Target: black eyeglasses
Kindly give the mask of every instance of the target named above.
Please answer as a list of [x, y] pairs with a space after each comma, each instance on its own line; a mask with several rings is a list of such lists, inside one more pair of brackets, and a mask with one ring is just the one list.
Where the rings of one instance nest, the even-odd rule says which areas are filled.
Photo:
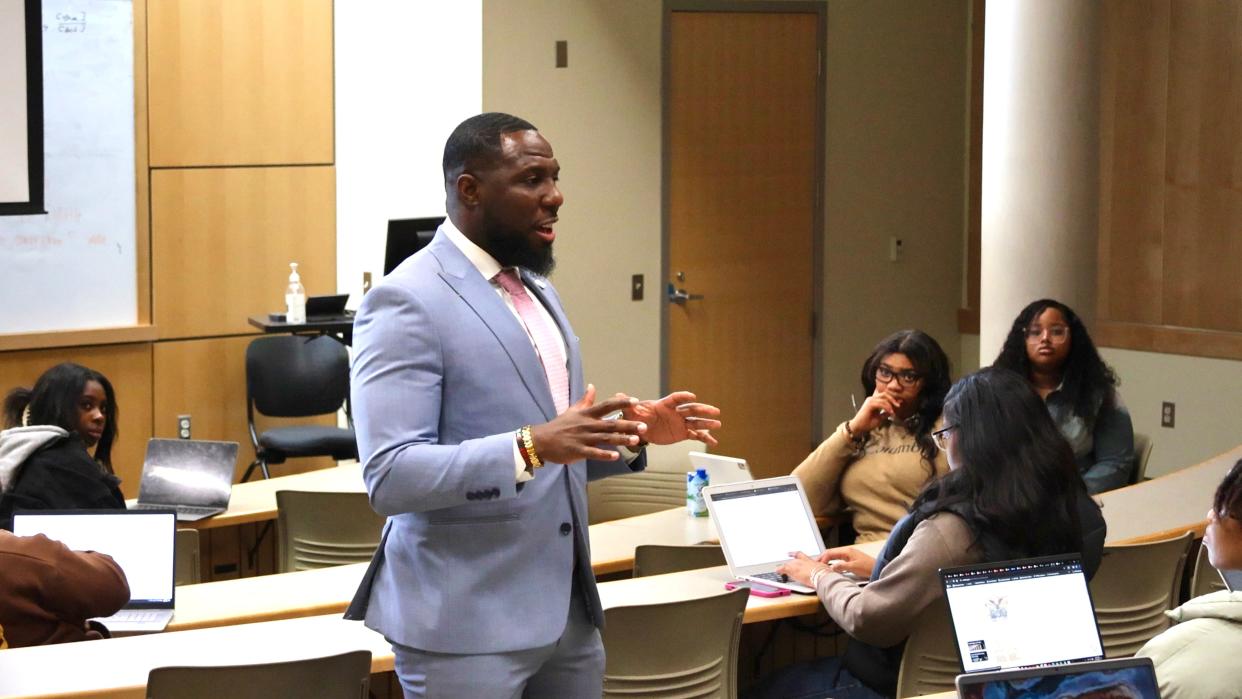
[[902, 386], [911, 387], [921, 380], [922, 376], [912, 370], [896, 371], [886, 365], [881, 364], [876, 367], [875, 374], [876, 380], [883, 383], [887, 383], [896, 378]]
[[1069, 326], [1059, 324], [1046, 327], [1042, 327], [1037, 325], [1033, 325], [1025, 329], [1025, 334], [1027, 341], [1039, 341], [1046, 332], [1049, 337], [1050, 341], [1055, 344], [1059, 344], [1065, 342], [1069, 336]]
[[952, 430], [957, 429], [957, 425], [951, 425], [932, 432], [931, 436], [937, 448], [943, 451], [947, 451], [947, 442], [948, 432]]

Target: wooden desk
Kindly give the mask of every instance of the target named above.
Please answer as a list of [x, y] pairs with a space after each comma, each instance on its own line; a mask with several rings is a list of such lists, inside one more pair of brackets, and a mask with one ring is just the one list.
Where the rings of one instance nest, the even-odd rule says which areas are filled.
[[1106, 543], [1137, 543], [1174, 537], [1188, 530], [1196, 532], [1196, 537], [1202, 537], [1206, 526], [1206, 515], [1217, 487], [1226, 473], [1242, 456], [1242, 444], [1229, 451], [1199, 463], [1145, 482], [1101, 494], [1102, 511], [1108, 526]]
[[[176, 612], [167, 631], [176, 631], [343, 612], [351, 599], [366, 568], [366, 563], [324, 569], [245, 578], [177, 587]], [[709, 518], [689, 518], [681, 507], [670, 510], [592, 525], [589, 530], [593, 569], [597, 575], [626, 571], [633, 567], [635, 547], [640, 544], [684, 545], [714, 539], [715, 533]], [[722, 582], [714, 586], [713, 593], [722, 589]]]

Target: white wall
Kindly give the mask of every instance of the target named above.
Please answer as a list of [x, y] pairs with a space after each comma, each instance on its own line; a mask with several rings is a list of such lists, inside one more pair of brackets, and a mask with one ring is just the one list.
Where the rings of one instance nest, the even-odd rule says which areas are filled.
[[482, 0], [455, 0], [451, 2], [384, 0], [335, 2], [335, 117], [337, 193], [337, 291], [351, 293], [350, 307], [356, 308], [361, 298], [362, 273], [370, 270], [376, 283], [382, 276], [387, 219], [445, 215], [445, 197], [440, 163], [445, 140], [457, 123], [481, 110], [482, 78]]

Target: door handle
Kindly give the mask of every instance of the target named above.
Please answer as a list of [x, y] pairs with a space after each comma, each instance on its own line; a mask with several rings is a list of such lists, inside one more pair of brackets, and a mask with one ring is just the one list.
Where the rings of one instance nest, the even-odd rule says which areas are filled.
[[668, 283], [668, 299], [670, 303], [684, 306], [687, 301], [701, 300], [705, 297], [700, 294], [692, 294], [683, 289], [676, 288], [673, 283]]

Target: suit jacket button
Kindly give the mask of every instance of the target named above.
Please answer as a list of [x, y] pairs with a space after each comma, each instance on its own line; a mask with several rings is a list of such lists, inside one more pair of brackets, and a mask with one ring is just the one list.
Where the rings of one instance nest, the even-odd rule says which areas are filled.
[[572, 532], [572, 527], [569, 522], [565, 522], [560, 525], [560, 535], [567, 536]]

